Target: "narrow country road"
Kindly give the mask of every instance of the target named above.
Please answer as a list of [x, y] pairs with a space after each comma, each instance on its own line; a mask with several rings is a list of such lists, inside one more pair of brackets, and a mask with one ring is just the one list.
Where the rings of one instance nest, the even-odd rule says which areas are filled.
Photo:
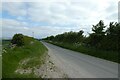
[[118, 64], [116, 63], [105, 60], [98, 58], [93, 57], [88, 55], [86, 55], [73, 51], [62, 48], [45, 42], [41, 42], [48, 48], [48, 53], [57, 67], [58, 67], [62, 70], [67, 74], [69, 78], [118, 78]]

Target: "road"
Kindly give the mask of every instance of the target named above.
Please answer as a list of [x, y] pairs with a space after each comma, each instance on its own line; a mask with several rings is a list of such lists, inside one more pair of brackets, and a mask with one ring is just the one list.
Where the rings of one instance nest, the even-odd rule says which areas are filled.
[[73, 51], [59, 47], [45, 42], [41, 42], [48, 48], [48, 53], [57, 67], [58, 67], [62, 70], [67, 74], [69, 78], [118, 78], [118, 64], [113, 62], [109, 61], [94, 57], [87, 55], [86, 55]]

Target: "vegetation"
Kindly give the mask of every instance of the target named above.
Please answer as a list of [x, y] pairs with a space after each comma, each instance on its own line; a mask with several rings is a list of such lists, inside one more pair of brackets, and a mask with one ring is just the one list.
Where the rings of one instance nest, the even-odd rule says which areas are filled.
[[[80, 30], [79, 32], [71, 32], [73, 31], [62, 33], [64, 34], [59, 34], [55, 36], [50, 36], [46, 38], [42, 39], [45, 40], [46, 40], [51, 43], [65, 48], [81, 52], [85, 54], [91, 55], [94, 56], [105, 59], [116, 62], [118, 62], [118, 52], [120, 49], [120, 23], [115, 22], [114, 24], [114, 22], [110, 22], [109, 26], [105, 26], [104, 22], [101, 19], [95, 26], [94, 24], [92, 29], [93, 33], [89, 33], [89, 36], [87, 37], [83, 35], [84, 31]], [[106, 28], [108, 29], [105, 29]]]
[[[2, 56], [0, 56], [0, 73], [0, 78], [2, 78]], [[2, 50], [0, 45], [0, 55], [1, 55]]]
[[24, 45], [24, 41], [23, 36], [22, 34], [15, 34], [13, 37], [13, 39], [11, 41], [12, 44], [17, 44], [15, 45], [20, 46]]
[[[36, 66], [41, 66], [39, 65], [43, 64], [44, 61], [40, 59], [42, 59], [42, 58], [45, 54], [47, 50], [47, 49], [43, 44], [31, 37], [26, 36], [22, 35], [22, 39], [24, 43], [24, 45], [22, 44], [21, 46], [21, 44], [14, 46], [10, 43], [12, 42], [13, 43], [16, 38], [17, 39], [19, 39], [14, 37], [17, 35], [15, 35], [12, 40], [13, 40], [13, 42], [12, 41], [10, 42], [11, 41], [3, 41], [3, 46], [4, 46], [6, 47], [3, 47], [2, 58], [3, 58], [2, 63], [2, 77], [5, 78], [34, 78], [36, 77], [33, 72], [29, 74], [21, 74], [14, 72], [21, 67], [25, 69], [28, 68], [32, 68]], [[25, 64], [23, 65], [20, 64], [22, 60], [23, 61], [27, 59], [29, 59], [29, 62], [28, 60], [25, 66]], [[5, 45], [8, 44], [8, 46]]]

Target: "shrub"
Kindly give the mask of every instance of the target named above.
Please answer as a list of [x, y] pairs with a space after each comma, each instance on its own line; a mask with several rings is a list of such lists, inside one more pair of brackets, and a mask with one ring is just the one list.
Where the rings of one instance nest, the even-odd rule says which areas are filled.
[[12, 39], [11, 42], [13, 44], [17, 44], [15, 45], [20, 46], [24, 45], [24, 36], [21, 34], [15, 34]]

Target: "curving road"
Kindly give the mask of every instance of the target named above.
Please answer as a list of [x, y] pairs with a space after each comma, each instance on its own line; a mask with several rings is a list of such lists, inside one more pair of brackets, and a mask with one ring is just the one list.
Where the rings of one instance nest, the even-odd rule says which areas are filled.
[[69, 78], [118, 78], [118, 64], [116, 63], [105, 60], [98, 58], [87, 55], [86, 55], [73, 51], [59, 47], [45, 42], [41, 42], [48, 48], [48, 53], [51, 57], [56, 66], [60, 68], [62, 70], [67, 74]]

